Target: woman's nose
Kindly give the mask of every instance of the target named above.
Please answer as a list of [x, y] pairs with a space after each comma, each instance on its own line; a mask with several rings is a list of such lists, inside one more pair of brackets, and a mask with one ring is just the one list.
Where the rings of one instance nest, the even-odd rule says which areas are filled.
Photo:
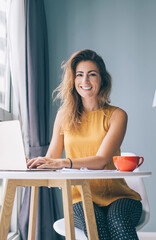
[[89, 81], [89, 77], [87, 73], [85, 76], [84, 74], [83, 81], [84, 83]]

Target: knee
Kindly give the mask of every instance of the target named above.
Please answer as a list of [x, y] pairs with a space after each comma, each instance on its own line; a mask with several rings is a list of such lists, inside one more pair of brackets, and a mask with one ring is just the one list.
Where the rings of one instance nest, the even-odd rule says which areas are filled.
[[107, 214], [107, 218], [108, 228], [111, 229], [117, 229], [115, 230], [119, 229], [117, 230], [121, 229], [125, 229], [123, 228], [127, 225], [125, 224], [128, 224], [130, 220], [127, 214], [122, 210], [118, 208], [114, 208], [114, 209], [110, 211], [109, 210]]

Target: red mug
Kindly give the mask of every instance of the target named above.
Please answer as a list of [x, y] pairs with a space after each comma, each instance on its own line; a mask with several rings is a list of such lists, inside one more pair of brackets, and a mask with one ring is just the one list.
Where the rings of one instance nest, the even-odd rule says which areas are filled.
[[139, 156], [114, 156], [113, 159], [114, 164], [117, 169], [117, 170], [122, 171], [132, 171], [137, 168], [144, 162], [144, 158]]

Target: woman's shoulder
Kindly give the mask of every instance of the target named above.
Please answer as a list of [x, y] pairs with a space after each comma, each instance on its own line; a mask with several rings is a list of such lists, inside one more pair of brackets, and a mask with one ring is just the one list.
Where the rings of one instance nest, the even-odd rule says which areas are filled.
[[103, 108], [104, 115], [109, 118], [110, 118], [112, 114], [118, 107], [113, 105], [107, 104], [105, 104], [105, 106]]
[[104, 109], [104, 114], [107, 118], [109, 122], [116, 121], [118, 119], [122, 120], [123, 121], [127, 122], [128, 116], [126, 112], [126, 111], [119, 107], [118, 106], [110, 105], [107, 104]]
[[114, 107], [110, 117], [110, 120], [111, 122], [116, 121], [118, 120], [123, 122], [127, 122], [128, 118], [128, 116], [126, 112], [126, 111], [119, 107]]
[[56, 125], [61, 128], [63, 119], [63, 112], [60, 108], [57, 112], [55, 120], [55, 125]]
[[120, 114], [121, 115], [127, 115], [126, 111], [119, 107], [114, 105], [110, 105], [108, 104], [104, 106], [104, 112], [105, 112], [109, 113], [110, 117], [112, 114], [116, 115]]
[[63, 111], [60, 107], [60, 109], [58, 109], [56, 116], [56, 118], [61, 119], [63, 118]]

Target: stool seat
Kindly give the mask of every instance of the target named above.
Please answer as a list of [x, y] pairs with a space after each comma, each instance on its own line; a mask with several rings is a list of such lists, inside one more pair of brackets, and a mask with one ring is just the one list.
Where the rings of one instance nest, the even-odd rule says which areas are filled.
[[[57, 220], [53, 225], [54, 230], [59, 234], [63, 236], [65, 236], [65, 227], [64, 218]], [[87, 240], [87, 238], [82, 230], [79, 229], [75, 227], [75, 236], [76, 240]]]

